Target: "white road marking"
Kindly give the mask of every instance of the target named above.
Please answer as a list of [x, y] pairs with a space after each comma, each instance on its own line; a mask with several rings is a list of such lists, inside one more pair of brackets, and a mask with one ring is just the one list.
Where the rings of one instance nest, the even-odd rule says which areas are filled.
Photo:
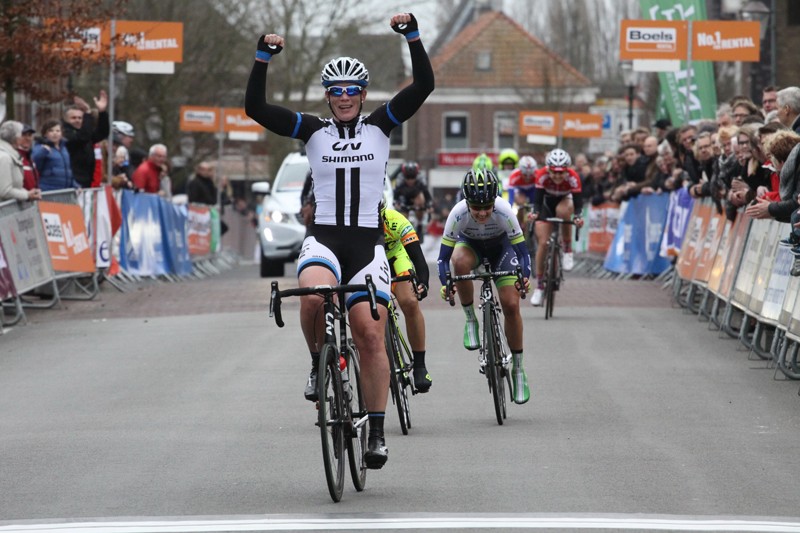
[[30, 521], [0, 522], [0, 533], [124, 533], [204, 533], [260, 531], [300, 531], [317, 530], [324, 531], [353, 530], [366, 531], [396, 529], [421, 530], [444, 529], [539, 529], [555, 530], [566, 529], [596, 529], [652, 531], [667, 530], [671, 531], [752, 532], [800, 532], [800, 519], [790, 517], [783, 520], [771, 518], [701, 517], [683, 517], [663, 515], [539, 515], [533, 514], [503, 515], [485, 514], [465, 515], [433, 514], [422, 517], [407, 515], [381, 515], [359, 518], [342, 515], [281, 515], [252, 518], [157, 519], [62, 522], [56, 520], [38, 522]]

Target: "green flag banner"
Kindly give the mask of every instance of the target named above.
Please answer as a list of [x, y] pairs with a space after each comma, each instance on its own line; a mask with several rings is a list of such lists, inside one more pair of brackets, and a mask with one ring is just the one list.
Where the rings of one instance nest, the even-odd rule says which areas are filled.
[[[717, 105], [716, 88], [712, 62], [693, 62], [681, 61], [681, 69], [676, 72], [659, 72], [660, 84], [671, 122], [676, 125], [699, 119], [714, 119]], [[642, 9], [642, 18], [649, 20], [684, 20], [691, 21], [707, 19], [705, 0], [640, 0]]]

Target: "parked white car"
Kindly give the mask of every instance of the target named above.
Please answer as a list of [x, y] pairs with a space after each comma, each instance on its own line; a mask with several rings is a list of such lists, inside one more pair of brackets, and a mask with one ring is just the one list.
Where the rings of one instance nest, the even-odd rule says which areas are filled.
[[264, 195], [258, 217], [257, 232], [261, 248], [260, 267], [260, 277], [284, 276], [284, 264], [297, 258], [306, 232], [306, 228], [300, 215], [300, 198], [303, 186], [309, 167], [308, 159], [305, 155], [296, 152], [288, 154], [282, 163], [272, 184], [268, 182], [257, 182], [252, 185], [252, 192]]
[[[294, 152], [287, 155], [280, 167], [272, 184], [264, 181], [252, 183], [252, 192], [264, 195], [258, 218], [257, 232], [261, 248], [260, 265], [260, 277], [275, 277], [284, 275], [284, 264], [298, 257], [306, 232], [300, 213], [302, 188], [309, 169], [309, 164], [306, 155], [299, 152]], [[393, 191], [388, 177], [385, 181], [384, 196], [388, 205], [393, 206]]]

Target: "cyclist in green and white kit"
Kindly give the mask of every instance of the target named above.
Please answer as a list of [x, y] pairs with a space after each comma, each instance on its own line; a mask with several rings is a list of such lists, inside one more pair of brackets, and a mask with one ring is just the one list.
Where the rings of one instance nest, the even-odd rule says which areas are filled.
[[[531, 270], [530, 255], [519, 223], [508, 201], [497, 196], [499, 180], [491, 170], [478, 169], [467, 172], [462, 183], [463, 200], [457, 203], [451, 211], [446, 222], [438, 260], [438, 269], [443, 297], [452, 259], [454, 275], [466, 275], [479, 266], [484, 258], [488, 259], [494, 271], [506, 271], [521, 267], [527, 291]], [[524, 403], [528, 401], [530, 394], [526, 376], [522, 365], [523, 353], [523, 325], [520, 313], [520, 300], [515, 276], [501, 277], [495, 282], [504, 316], [504, 328], [513, 359], [512, 378], [513, 398], [516, 403]], [[462, 281], [455, 284], [455, 289], [465, 314], [464, 345], [468, 350], [480, 349], [479, 325], [473, 305], [474, 287], [471, 281]]]

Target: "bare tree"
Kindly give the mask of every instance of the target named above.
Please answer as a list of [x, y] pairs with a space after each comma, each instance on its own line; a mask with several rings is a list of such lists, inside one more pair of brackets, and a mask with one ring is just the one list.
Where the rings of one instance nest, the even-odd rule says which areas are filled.
[[7, 117], [13, 119], [15, 115], [15, 93], [22, 90], [36, 100], [55, 101], [66, 96], [67, 90], [60, 82], [72, 73], [79, 72], [108, 58], [108, 43], [86, 48], [93, 37], [84, 31], [108, 19], [126, 0], [115, 0], [110, 4], [87, 0], [74, 0], [67, 2], [54, 2], [46, 0], [0, 0], [0, 76], [5, 94]]

